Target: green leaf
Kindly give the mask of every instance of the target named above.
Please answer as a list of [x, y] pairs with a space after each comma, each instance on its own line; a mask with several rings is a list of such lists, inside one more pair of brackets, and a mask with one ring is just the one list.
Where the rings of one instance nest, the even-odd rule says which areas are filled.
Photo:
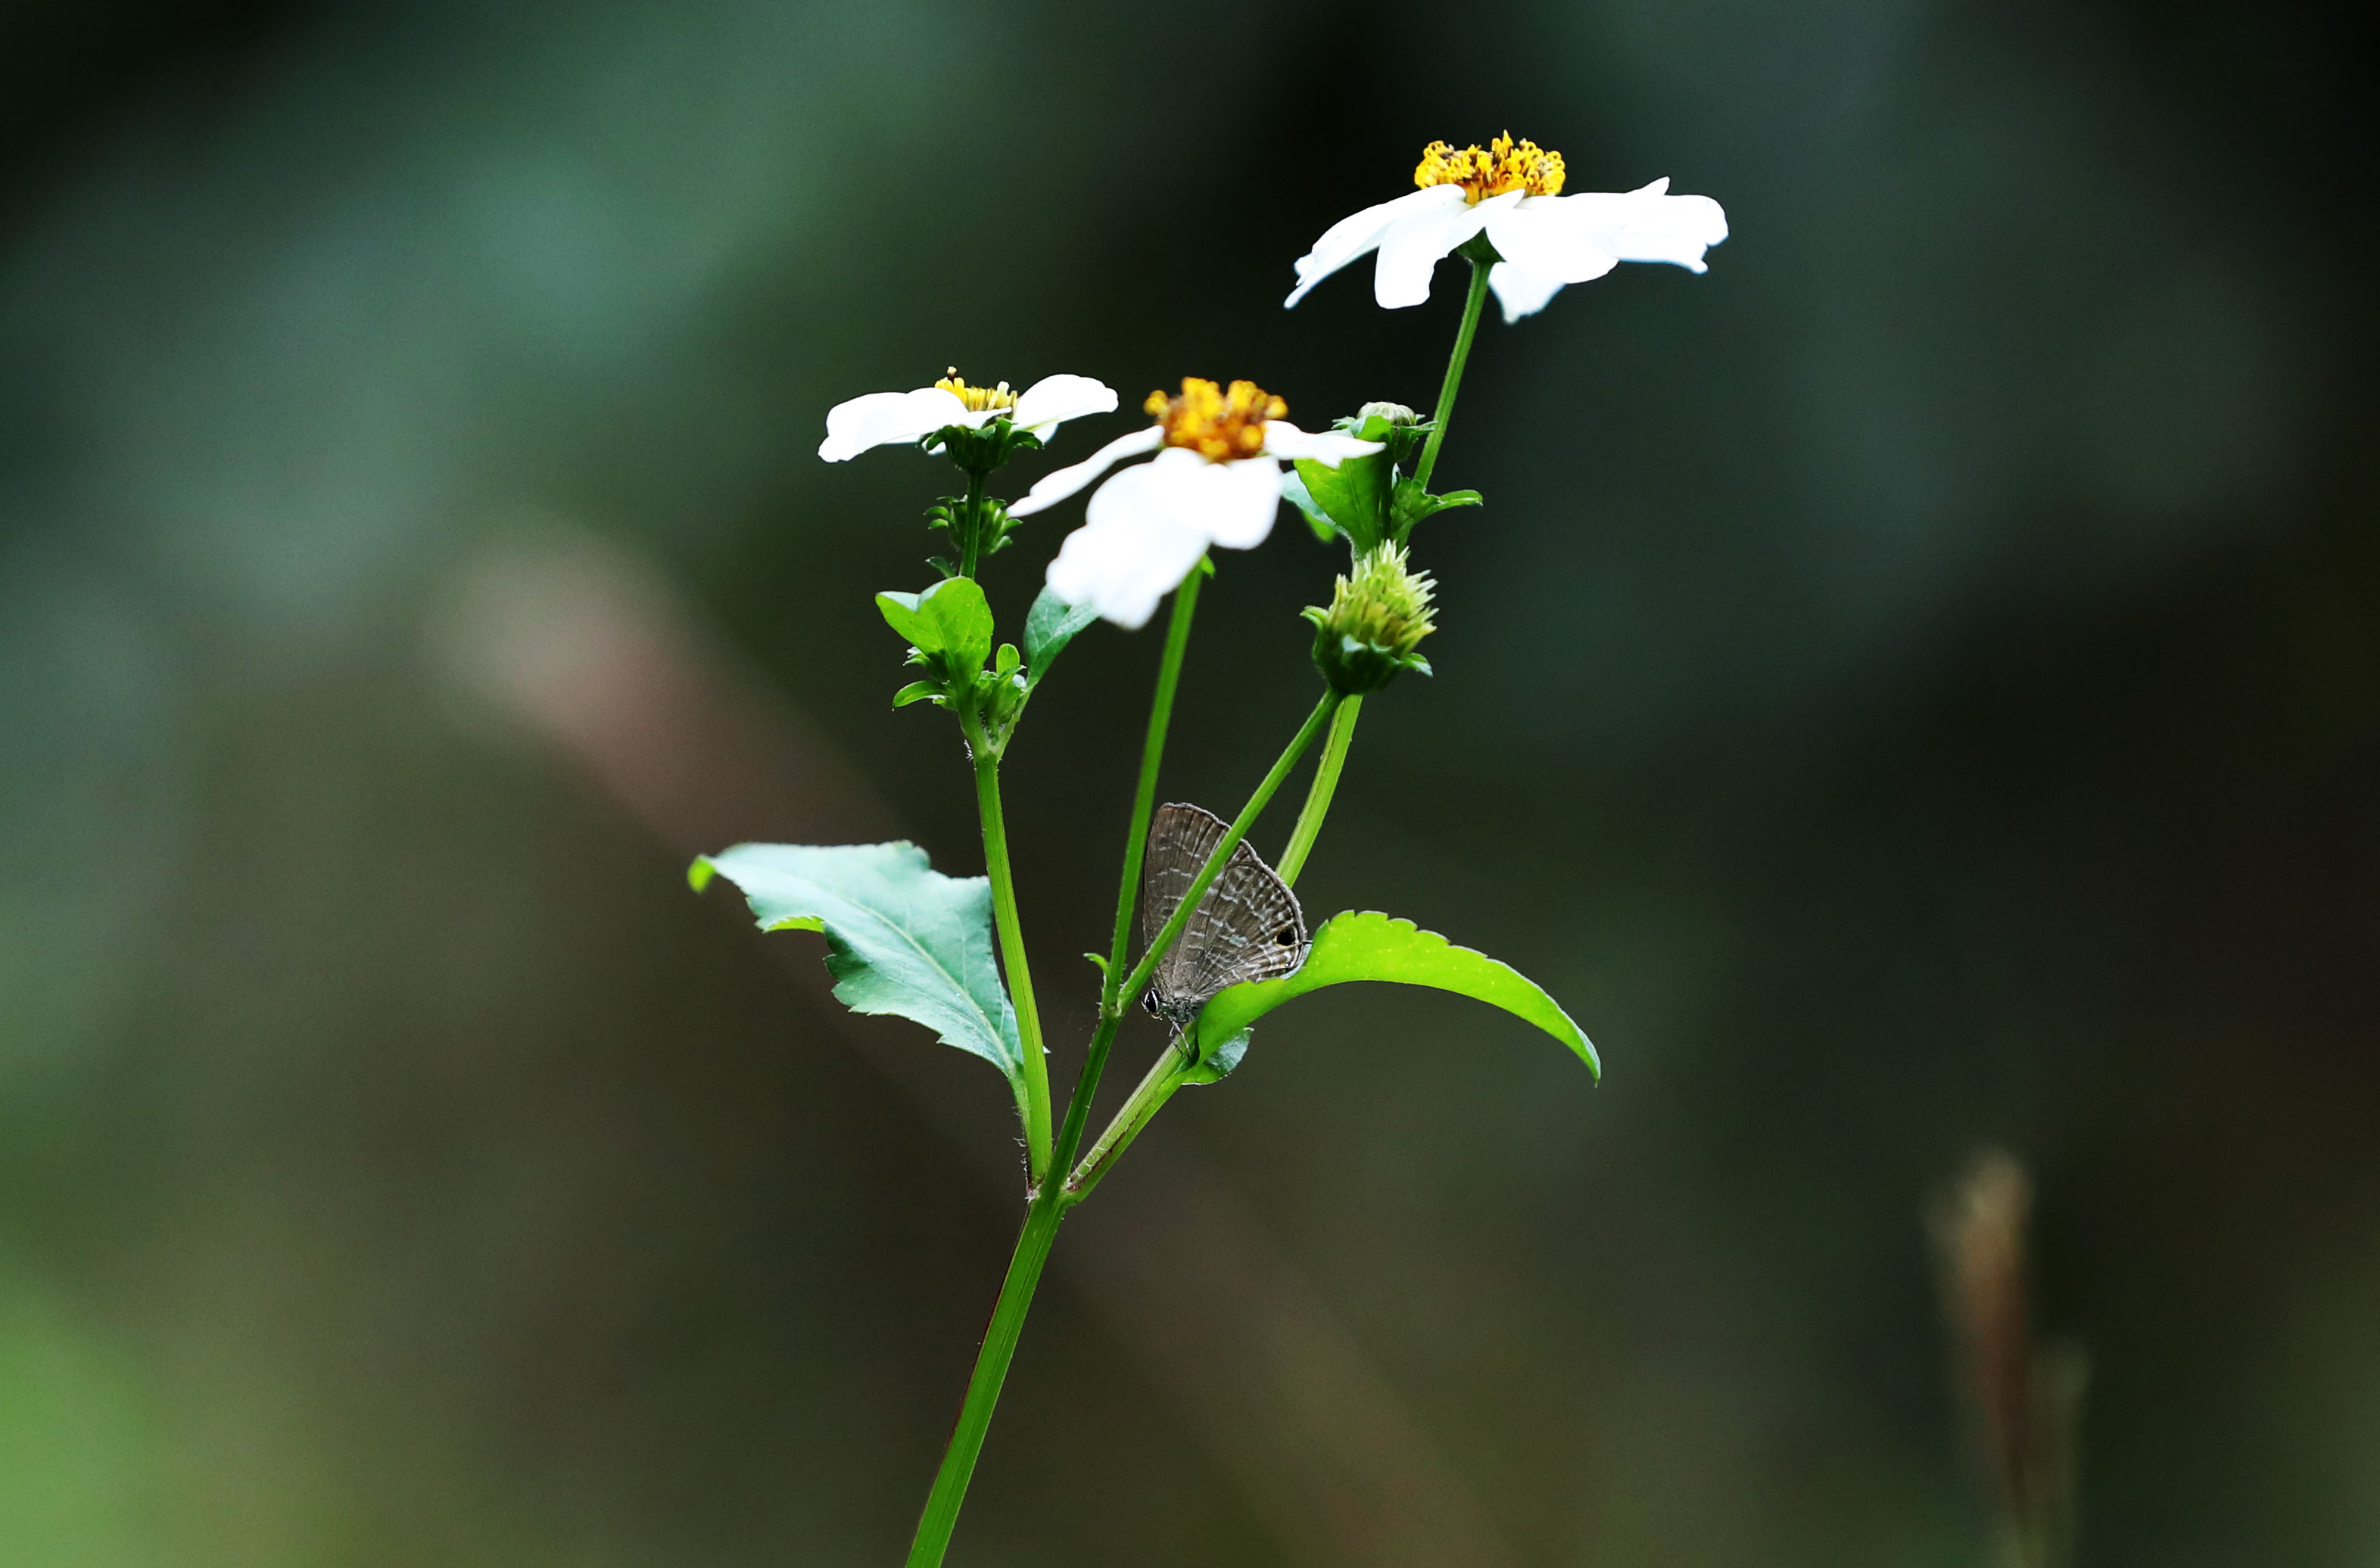
[[889, 591], [876, 595], [876, 602], [885, 621], [896, 633], [923, 653], [941, 652], [941, 645], [936, 631], [918, 611], [919, 595]]
[[1323, 511], [1306, 488], [1302, 477], [1293, 469], [1283, 474], [1281, 488], [1283, 498], [1291, 501], [1300, 512], [1319, 542], [1328, 545], [1337, 537], [1337, 526], [1327, 513]]
[[892, 705], [896, 709], [920, 700], [942, 700], [946, 694], [946, 689], [941, 682], [932, 680], [920, 680], [905, 686], [895, 693]]
[[1518, 1016], [1569, 1045], [1599, 1079], [1599, 1061], [1588, 1038], [1548, 994], [1510, 967], [1470, 949], [1452, 946], [1443, 936], [1378, 912], [1349, 912], [1331, 917], [1317, 933], [1304, 966], [1287, 977], [1231, 986], [1208, 1002], [1195, 1025], [1202, 1063], [1271, 1009], [1318, 988], [1354, 981], [1380, 981], [1428, 986], [1474, 997]]
[[1029, 609], [1025, 628], [1023, 653], [1029, 688], [1038, 685], [1051, 663], [1078, 633], [1099, 618], [1095, 607], [1068, 604], [1045, 585]]
[[991, 654], [994, 625], [992, 614], [980, 586], [971, 578], [952, 576], [919, 594], [917, 609], [920, 620], [930, 627], [940, 648], [953, 668], [970, 672], [981, 669]]
[[1388, 454], [1384, 452], [1343, 460], [1335, 468], [1312, 459], [1298, 459], [1294, 468], [1317, 506], [1345, 534], [1358, 554], [1371, 549], [1386, 536], [1391, 470]]
[[886, 591], [876, 596], [877, 606], [888, 624], [922, 654], [941, 658], [943, 669], [955, 673], [971, 673], [981, 669], [992, 652], [993, 617], [980, 587], [971, 579], [953, 575], [916, 595]]
[[1022, 1108], [1026, 1095], [1015, 1014], [995, 965], [990, 884], [986, 878], [953, 878], [930, 870], [926, 853], [911, 843], [823, 847], [747, 843], [695, 861], [688, 882], [699, 892], [714, 874], [724, 875], [742, 890], [762, 930], [822, 930], [828, 941], [827, 966], [835, 978], [834, 995], [856, 1013], [906, 1017], [936, 1031], [944, 1043], [984, 1058], [1003, 1072]]
[[1179, 1081], [1185, 1086], [1196, 1086], [1211, 1084], [1229, 1075], [1243, 1060], [1252, 1038], [1253, 1029], [1243, 1029], [1204, 1053], [1196, 1066], [1185, 1068], [1179, 1076]]

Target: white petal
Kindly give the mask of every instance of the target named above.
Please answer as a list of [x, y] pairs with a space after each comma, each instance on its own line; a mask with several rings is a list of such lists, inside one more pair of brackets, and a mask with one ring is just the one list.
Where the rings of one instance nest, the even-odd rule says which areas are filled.
[[[1131, 630], [1145, 624], [1164, 595], [1177, 586], [1204, 553], [1208, 543], [1197, 531], [1183, 527], [1160, 513], [1142, 513], [1126, 507], [1076, 529], [1067, 537], [1045, 574], [1049, 588], [1066, 603], [1091, 606], [1105, 619]], [[1099, 492], [1102, 497], [1121, 481], [1146, 470], [1129, 469]]]
[[1442, 186], [1427, 187], [1361, 211], [1331, 226], [1294, 265], [1299, 283], [1284, 302], [1284, 308], [1294, 307], [1318, 282], [1375, 248], [1391, 225], [1411, 215], [1463, 205], [1463, 193], [1459, 187]]
[[[1383, 309], [1416, 306], [1427, 300], [1435, 264], [1482, 230], [1488, 219], [1519, 199], [1517, 191], [1474, 205], [1462, 204], [1417, 212], [1397, 221], [1380, 239], [1375, 274], [1375, 300]], [[1439, 187], [1434, 189], [1459, 189], [1453, 187]]]
[[1122, 471], [1093, 497], [1086, 516], [1094, 525], [1155, 520], [1196, 535], [1203, 541], [1240, 549], [1253, 548], [1269, 534], [1280, 502], [1280, 466], [1269, 456], [1216, 464], [1186, 449], [1172, 448], [1160, 452], [1153, 463]]
[[1307, 432], [1283, 419], [1274, 419], [1265, 422], [1265, 452], [1273, 457], [1290, 459], [1312, 459], [1333, 468], [1347, 458], [1364, 456], [1382, 450], [1383, 443], [1360, 440], [1339, 431]]
[[1032, 486], [1026, 496], [1006, 508], [1011, 516], [1025, 516], [1038, 513], [1080, 491], [1122, 459], [1155, 450], [1163, 443], [1163, 427], [1154, 425], [1111, 440], [1083, 462], [1049, 473]]
[[1504, 260], [1536, 278], [1561, 284], [1582, 283], [1601, 276], [1617, 266], [1620, 258], [1599, 241], [1602, 227], [1593, 222], [1590, 210], [1566, 205], [1560, 198], [1541, 198], [1524, 201], [1488, 220], [1488, 235]]
[[878, 445], [917, 441], [947, 425], [969, 423], [969, 414], [959, 397], [942, 388], [929, 387], [910, 392], [867, 394], [834, 406], [827, 416], [827, 435], [818, 452], [826, 462], [844, 461]]
[[1208, 464], [1208, 476], [1202, 483], [1201, 512], [1214, 544], [1233, 549], [1253, 549], [1269, 536], [1280, 512], [1282, 470], [1279, 462], [1269, 456]]
[[1504, 320], [1508, 325], [1542, 309], [1564, 284], [1525, 271], [1508, 262], [1500, 262], [1490, 270], [1489, 285], [1502, 308]]
[[1704, 251], [1728, 237], [1728, 223], [1721, 205], [1708, 197], [1667, 195], [1667, 177], [1629, 193], [1588, 193], [1531, 200], [1527, 205], [1535, 212], [1546, 212], [1584, 241], [1621, 260], [1670, 262], [1698, 272], [1705, 271]]
[[1062, 373], [1042, 379], [1021, 394], [1010, 416], [1014, 425], [1046, 437], [1053, 433], [1061, 422], [1114, 411], [1118, 405], [1117, 392], [1095, 379]]

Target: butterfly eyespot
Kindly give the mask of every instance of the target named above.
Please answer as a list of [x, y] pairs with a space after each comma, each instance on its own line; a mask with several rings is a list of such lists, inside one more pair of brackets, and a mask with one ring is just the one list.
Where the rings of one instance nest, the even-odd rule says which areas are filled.
[[1293, 927], [1284, 927], [1277, 935], [1274, 940], [1277, 946], [1286, 947], [1295, 946], [1296, 935]]

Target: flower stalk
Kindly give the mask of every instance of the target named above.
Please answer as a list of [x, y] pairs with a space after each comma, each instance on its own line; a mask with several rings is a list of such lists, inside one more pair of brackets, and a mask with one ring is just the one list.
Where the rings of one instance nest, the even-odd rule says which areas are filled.
[[991, 885], [995, 924], [1002, 949], [1002, 960], [1016, 1015], [1026, 1091], [1026, 1137], [1031, 1179], [1038, 1187], [1051, 1167], [1051, 1112], [1045, 1049], [1015, 894], [998, 777], [998, 755], [971, 714], [965, 724], [967, 745], [972, 757], [988, 874]]
[[1319, 763], [1288, 844], [1275, 871], [1285, 885], [1293, 885], [1320, 832], [1346, 759], [1362, 706], [1362, 695], [1351, 695], [1341, 705], [1333, 718]]
[[1456, 397], [1483, 311], [1492, 269], [1499, 259], [1493, 247], [1483, 235], [1465, 244], [1459, 252], [1469, 261], [1472, 271], [1463, 317], [1433, 415], [1432, 428], [1415, 469], [1415, 479], [1426, 488], [1429, 481], [1451, 419]]

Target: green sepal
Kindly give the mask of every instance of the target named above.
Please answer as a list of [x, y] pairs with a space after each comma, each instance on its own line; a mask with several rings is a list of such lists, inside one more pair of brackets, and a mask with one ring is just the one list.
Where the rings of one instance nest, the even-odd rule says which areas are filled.
[[1403, 670], [1428, 676], [1434, 673], [1428, 660], [1416, 653], [1399, 654], [1395, 650], [1342, 634], [1333, 636], [1327, 624], [1328, 611], [1311, 606], [1300, 613], [1318, 628], [1310, 657], [1330, 688], [1345, 696], [1361, 696], [1380, 691]]
[[929, 680], [920, 680], [901, 688], [894, 695], [892, 706], [896, 709], [920, 700], [931, 700], [941, 704], [946, 703], [946, 689], [941, 682]]
[[1028, 690], [1038, 685], [1051, 664], [1078, 633], [1099, 618], [1095, 607], [1071, 605], [1044, 585], [1028, 611], [1025, 627], [1023, 653]]
[[980, 427], [946, 426], [922, 440], [921, 446], [929, 452], [940, 451], [969, 475], [988, 475], [1015, 453], [1038, 450], [1043, 443], [1033, 433], [1016, 428], [1003, 416], [993, 417]]
[[1325, 986], [1356, 981], [1375, 981], [1423, 985], [1463, 995], [1500, 1007], [1540, 1028], [1569, 1046], [1599, 1079], [1599, 1061], [1590, 1040], [1547, 993], [1507, 965], [1382, 912], [1348, 912], [1332, 917], [1316, 933], [1305, 964], [1286, 977], [1230, 986], [1208, 1001], [1193, 1026], [1201, 1062], [1281, 1004]]
[[1402, 478], [1395, 484], [1390, 505], [1391, 536], [1395, 543], [1404, 544], [1417, 522], [1444, 510], [1483, 504], [1483, 497], [1476, 490], [1462, 490], [1434, 496], [1415, 479]]
[[688, 882], [699, 893], [719, 874], [736, 884], [763, 931], [822, 931], [836, 997], [856, 1013], [906, 1017], [934, 1031], [942, 1042], [990, 1062], [1008, 1080], [1022, 1111], [1027, 1100], [1015, 1013], [996, 968], [989, 879], [955, 878], [933, 872], [923, 850], [907, 842], [826, 847], [747, 843], [694, 862]]

